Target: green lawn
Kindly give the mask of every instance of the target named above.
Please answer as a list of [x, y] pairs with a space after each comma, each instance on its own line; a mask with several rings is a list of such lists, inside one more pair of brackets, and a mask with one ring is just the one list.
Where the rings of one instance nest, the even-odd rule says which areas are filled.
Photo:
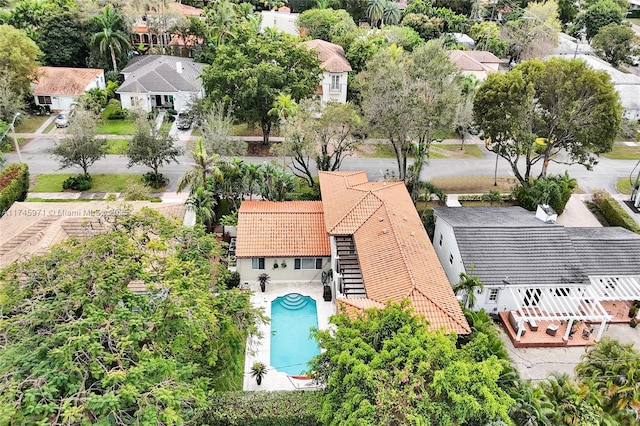
[[98, 123], [97, 134], [120, 135], [131, 135], [135, 134], [136, 129], [135, 122], [128, 120], [100, 120]]
[[[130, 183], [139, 183], [141, 180], [141, 175], [135, 174], [91, 174], [92, 180], [92, 188], [85, 192], [125, 192]], [[35, 184], [29, 190], [30, 193], [37, 192], [63, 192], [62, 185], [63, 181], [73, 175], [71, 174], [43, 174], [35, 177]]]
[[[461, 153], [460, 144], [432, 144], [431, 147], [433, 149], [430, 154], [430, 158], [442, 158], [459, 157], [463, 157], [467, 158], [469, 157], [478, 158], [482, 158], [482, 152], [478, 146], [474, 144], [466, 144], [462, 147], [464, 148]], [[452, 154], [446, 153], [441, 157], [437, 157], [433, 156], [434, 151], [438, 151], [439, 150], [448, 151]]]
[[[454, 158], [482, 158], [482, 152], [478, 146], [469, 144], [464, 145], [464, 150], [460, 151], [460, 144], [432, 144], [429, 154], [429, 159]], [[358, 150], [360, 155], [367, 158], [395, 158], [395, 154], [392, 146], [387, 143], [382, 143], [378, 144], [372, 144], [360, 145]]]
[[515, 178], [504, 178], [498, 177], [497, 182], [497, 186], [494, 186], [494, 176], [465, 176], [463, 177], [437, 178], [430, 180], [434, 185], [442, 189], [447, 193], [460, 194], [483, 194], [493, 190], [503, 193], [510, 193], [516, 184]]
[[611, 159], [617, 159], [636, 160], [640, 159], [640, 146], [631, 146], [621, 145], [615, 144], [611, 152], [602, 154], [603, 157]]
[[20, 117], [21, 119], [19, 124], [17, 123], [14, 130], [18, 133], [34, 133], [50, 116], [35, 116], [27, 115], [29, 116]]
[[625, 178], [618, 180], [616, 184], [616, 187], [619, 192], [623, 194], [631, 194], [631, 183], [629, 179], [630, 178]]
[[129, 140], [123, 139], [106, 139], [106, 154], [113, 155], [125, 155], [128, 148]]
[[628, 21], [635, 24], [636, 25], [640, 26], [640, 18], [626, 18], [626, 21]]

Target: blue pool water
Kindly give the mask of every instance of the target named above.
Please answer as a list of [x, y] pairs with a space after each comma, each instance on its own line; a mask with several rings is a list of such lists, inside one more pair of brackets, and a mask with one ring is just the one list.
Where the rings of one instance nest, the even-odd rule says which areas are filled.
[[284, 296], [276, 298], [271, 304], [271, 330], [270, 363], [277, 371], [284, 372], [290, 375], [300, 375], [308, 369], [307, 363], [316, 355], [320, 353], [316, 340], [310, 337], [310, 327], [318, 327], [316, 302], [310, 297], [295, 293], [290, 293]]

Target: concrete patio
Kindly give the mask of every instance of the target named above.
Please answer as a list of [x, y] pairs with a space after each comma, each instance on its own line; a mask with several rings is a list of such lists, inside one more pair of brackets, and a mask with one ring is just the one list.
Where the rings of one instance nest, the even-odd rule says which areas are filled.
[[[286, 373], [277, 371], [271, 364], [270, 358], [271, 342], [271, 324], [268, 322], [259, 327], [262, 338], [248, 338], [245, 356], [245, 371], [243, 385], [243, 390], [252, 390], [269, 391], [284, 390], [317, 389], [311, 380], [296, 380]], [[314, 282], [298, 283], [267, 283], [265, 293], [260, 291], [259, 284], [255, 281], [250, 283], [248, 290], [252, 290], [251, 302], [254, 307], [261, 308], [267, 317], [271, 317], [271, 303], [278, 297], [291, 293], [298, 293], [312, 298], [316, 303], [318, 319], [318, 327], [325, 330], [329, 324], [329, 317], [336, 313], [335, 300], [327, 303], [323, 299], [323, 287], [321, 283]], [[251, 367], [256, 362], [261, 362], [267, 365], [267, 373], [259, 387], [255, 379], [251, 377]], [[305, 371], [308, 367], [300, 366], [300, 371]]]

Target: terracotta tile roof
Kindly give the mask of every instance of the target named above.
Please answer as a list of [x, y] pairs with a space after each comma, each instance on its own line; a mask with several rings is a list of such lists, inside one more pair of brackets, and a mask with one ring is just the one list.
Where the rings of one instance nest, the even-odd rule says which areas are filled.
[[463, 71], [484, 71], [493, 72], [493, 69], [484, 64], [492, 64], [501, 63], [501, 60], [491, 53], [484, 51], [469, 51], [453, 50], [449, 52], [449, 56], [452, 62], [456, 63]]
[[33, 95], [57, 95], [78, 96], [83, 94], [89, 84], [96, 80], [104, 71], [102, 69], [86, 68], [46, 67], [38, 67], [36, 71], [38, 77], [33, 90]]
[[304, 43], [308, 49], [313, 49], [318, 52], [318, 56], [321, 62], [321, 67], [329, 72], [336, 73], [353, 71], [347, 59], [343, 48], [339, 45], [318, 39], [313, 39]]
[[470, 329], [404, 184], [400, 182], [368, 182], [364, 172], [319, 172], [322, 201], [325, 208], [325, 229], [332, 235], [352, 234], [360, 263], [365, 288], [369, 302], [347, 299], [350, 306], [365, 308], [372, 302], [384, 304], [389, 300], [397, 302], [410, 297], [416, 312], [424, 315], [434, 329], [444, 328], [459, 334], [469, 334]]
[[330, 256], [330, 246], [329, 237], [326, 231], [322, 203], [318, 201], [298, 201], [282, 202], [260, 201], [244, 201], [239, 209], [236, 245], [236, 257], [263, 257]]
[[203, 15], [204, 11], [203, 9], [197, 8], [192, 6], [179, 3], [175, 2], [176, 3], [170, 3], [170, 8], [184, 16], [193, 16], [195, 17]]

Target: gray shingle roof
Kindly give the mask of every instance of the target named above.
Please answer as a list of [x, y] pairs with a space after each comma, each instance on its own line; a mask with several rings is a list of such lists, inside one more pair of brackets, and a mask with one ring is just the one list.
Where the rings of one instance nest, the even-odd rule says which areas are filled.
[[[202, 83], [199, 77], [202, 73], [204, 64], [195, 62], [190, 58], [177, 57], [165, 55], [147, 55], [133, 58], [121, 73], [128, 77], [116, 92], [121, 93], [176, 92], [197, 92], [201, 90]], [[182, 73], [177, 72], [178, 63], [182, 66]]]
[[640, 235], [619, 227], [608, 227], [606, 228], [565, 228], [587, 273], [591, 275], [640, 275]]
[[519, 227], [528, 226], [558, 226], [551, 224], [547, 224], [536, 218], [534, 213], [528, 211], [521, 207], [483, 207], [463, 208], [457, 207], [453, 208], [437, 207], [434, 210], [439, 218], [443, 219], [453, 227], [461, 227], [465, 226], [480, 227]]
[[579, 258], [564, 228], [559, 226], [512, 227], [463, 227], [454, 229], [466, 272], [470, 272], [473, 264], [473, 275], [477, 275], [485, 285], [504, 285], [503, 279], [514, 285], [534, 284], [538, 285], [587, 282], [588, 280]]

